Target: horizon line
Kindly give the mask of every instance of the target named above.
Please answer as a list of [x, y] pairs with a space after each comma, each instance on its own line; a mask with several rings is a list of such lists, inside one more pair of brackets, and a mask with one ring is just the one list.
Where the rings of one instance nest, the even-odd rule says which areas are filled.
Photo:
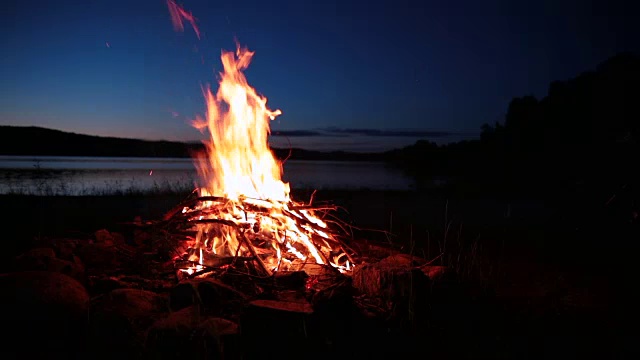
[[[297, 138], [302, 137], [330, 137], [345, 138], [357, 136], [375, 138], [442, 138], [460, 136], [479, 136], [481, 132], [459, 132], [428, 130], [406, 129], [385, 129], [325, 127], [327, 128], [305, 129], [281, 130], [270, 131], [269, 137]], [[130, 140], [134, 140], [156, 142], [167, 142], [189, 144], [202, 144], [203, 140], [196, 139], [190, 140], [168, 140], [164, 138], [154, 138], [130, 137], [111, 135], [101, 135], [74, 131], [36, 125], [0, 125], [0, 127], [27, 128], [32, 128], [69, 133], [77, 135]]]

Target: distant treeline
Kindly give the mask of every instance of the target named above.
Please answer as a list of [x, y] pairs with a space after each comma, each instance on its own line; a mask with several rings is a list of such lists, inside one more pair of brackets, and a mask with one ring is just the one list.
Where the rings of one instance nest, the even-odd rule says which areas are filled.
[[582, 183], [594, 180], [625, 183], [639, 180], [636, 176], [640, 152], [640, 60], [636, 54], [624, 53], [613, 57], [600, 64], [595, 70], [586, 72], [570, 80], [552, 82], [545, 97], [538, 99], [532, 96], [514, 98], [509, 104], [504, 122], [483, 125], [480, 139], [439, 146], [428, 141], [420, 141], [411, 146], [385, 154], [385, 159], [403, 168], [414, 176], [427, 180], [432, 175], [472, 175], [476, 178], [488, 178], [500, 186], [528, 188], [531, 192], [555, 186], [575, 187]]
[[[78, 156], [111, 157], [189, 157], [205, 149], [201, 143], [189, 143], [166, 141], [154, 141], [85, 135], [38, 127], [0, 126], [0, 155], [43, 156]], [[279, 159], [322, 160], [369, 161], [383, 161], [383, 153], [352, 153], [339, 151], [329, 152], [322, 152], [294, 148], [290, 149], [272, 149]]]
[[162, 141], [150, 141], [110, 137], [103, 137], [79, 134], [38, 127], [0, 126], [0, 155], [57, 156], [65, 156], [128, 157], [132, 156], [145, 157], [189, 157], [191, 153], [202, 148], [202, 144], [190, 144], [178, 142]]

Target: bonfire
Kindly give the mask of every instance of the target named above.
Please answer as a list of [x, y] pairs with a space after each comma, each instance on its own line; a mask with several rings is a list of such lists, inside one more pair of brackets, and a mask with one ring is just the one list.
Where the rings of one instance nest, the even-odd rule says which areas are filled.
[[[215, 95], [208, 86], [203, 91], [207, 109], [206, 116], [197, 118], [193, 125], [207, 135], [204, 152], [194, 157], [201, 182], [196, 190], [197, 197], [188, 200], [166, 216], [164, 220], [170, 223], [175, 233], [189, 234], [185, 238], [189, 243], [187, 251], [176, 259], [183, 271], [190, 275], [240, 262], [253, 262], [255, 271], [268, 276], [275, 272], [304, 270], [308, 264], [322, 265], [346, 274], [350, 273], [354, 266], [353, 254], [344, 241], [346, 230], [332, 213], [336, 208], [325, 204], [313, 205], [313, 195], [307, 204], [291, 200], [289, 184], [282, 181], [283, 168], [269, 147], [270, 121], [282, 114], [280, 110], [270, 110], [266, 104], [268, 100], [249, 85], [243, 72], [249, 65], [254, 53], [238, 45], [235, 52], [222, 51], [223, 70], [219, 75], [219, 86]], [[191, 15], [173, 5], [172, 17], [174, 23], [182, 18], [189, 20], [198, 34]]]

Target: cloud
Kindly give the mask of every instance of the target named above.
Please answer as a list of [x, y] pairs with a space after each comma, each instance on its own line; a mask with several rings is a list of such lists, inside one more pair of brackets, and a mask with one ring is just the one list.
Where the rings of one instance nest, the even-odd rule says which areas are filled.
[[278, 131], [272, 131], [271, 135], [273, 136], [292, 137], [306, 137], [319, 136], [323, 136], [323, 134], [317, 131], [311, 130], [280, 130]]
[[337, 135], [341, 134], [346, 135], [359, 135], [364, 136], [387, 137], [430, 137], [428, 138], [444, 137], [452, 135], [453, 133], [436, 131], [418, 130], [392, 130], [370, 129], [363, 128], [359, 129], [349, 128], [341, 128], [332, 127], [324, 129], [324, 130], [332, 134]]
[[423, 130], [386, 130], [366, 128], [350, 128], [328, 127], [308, 130], [273, 130], [270, 139], [271, 145], [278, 148], [301, 148], [310, 150], [329, 151], [375, 152], [401, 148], [412, 144], [421, 139], [432, 139], [435, 143], [444, 144], [465, 139], [476, 138], [477, 134], [471, 134], [456, 132], [433, 131]]
[[270, 139], [271, 146], [278, 148], [299, 148], [308, 150], [323, 151], [339, 151], [362, 152], [377, 152], [405, 146], [412, 144], [412, 141], [398, 142], [400, 141], [384, 138], [358, 137], [359, 138], [336, 137], [325, 136], [323, 137], [314, 136], [312, 137], [295, 137], [286, 139], [282, 137], [277, 138], [275, 137]]
[[447, 137], [455, 134], [454, 133], [438, 131], [416, 130], [387, 130], [364, 128], [357, 129], [355, 128], [349, 128], [327, 127], [329, 128], [324, 128], [309, 130], [285, 130], [273, 131], [271, 135], [277, 137], [339, 137], [364, 136], [373, 137], [400, 137], [423, 138], [436, 138]]

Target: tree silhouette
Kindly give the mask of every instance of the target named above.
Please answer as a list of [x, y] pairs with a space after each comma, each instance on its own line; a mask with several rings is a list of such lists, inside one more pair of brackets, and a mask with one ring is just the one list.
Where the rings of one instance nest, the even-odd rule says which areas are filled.
[[586, 179], [600, 177], [631, 176], [635, 171], [635, 164], [640, 153], [640, 60], [636, 54], [622, 53], [602, 62], [595, 70], [582, 73], [573, 79], [552, 82], [545, 97], [539, 100], [532, 96], [516, 97], [509, 103], [503, 124], [483, 124], [480, 140], [440, 146], [418, 144], [393, 153], [392, 160], [405, 166], [424, 169], [438, 175], [487, 172], [493, 173], [496, 178], [504, 178], [508, 182], [528, 187], [534, 184], [541, 186], [569, 186]]

